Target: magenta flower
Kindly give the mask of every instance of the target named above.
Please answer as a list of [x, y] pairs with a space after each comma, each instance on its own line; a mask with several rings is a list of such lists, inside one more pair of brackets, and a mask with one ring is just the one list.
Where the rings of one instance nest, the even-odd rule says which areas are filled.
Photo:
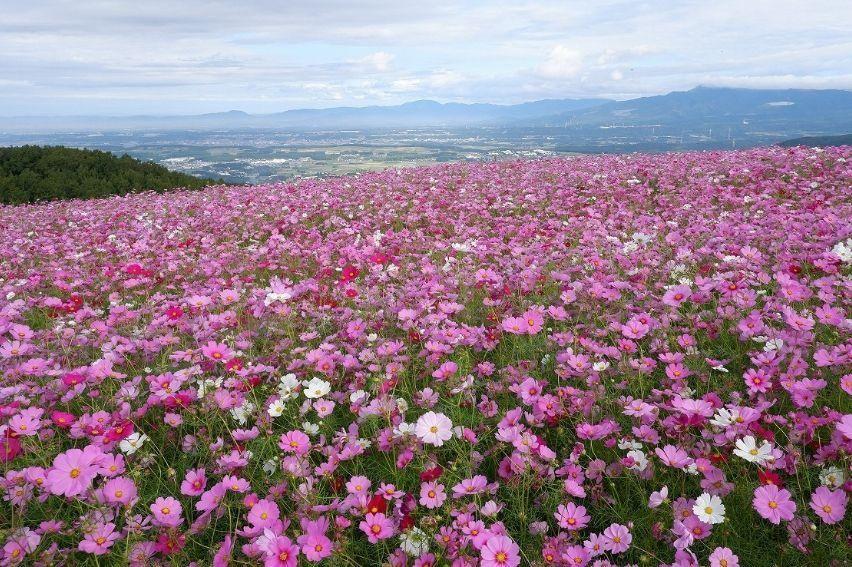
[[129, 506], [137, 499], [137, 489], [135, 484], [131, 479], [124, 477], [117, 477], [111, 479], [104, 484], [103, 489], [104, 496], [107, 502], [115, 504], [120, 504], [125, 506]]
[[572, 501], [565, 505], [559, 504], [554, 515], [560, 527], [567, 530], [572, 531], [583, 529], [587, 525], [591, 518], [588, 514], [585, 506], [577, 506]]
[[482, 475], [476, 475], [475, 477], [469, 478], [463, 480], [452, 488], [453, 494], [455, 498], [460, 498], [465, 496], [478, 494], [484, 491], [487, 486], [487, 478]]
[[367, 535], [369, 543], [376, 543], [380, 540], [392, 537], [394, 533], [393, 523], [382, 512], [377, 513], [369, 513], [365, 515], [365, 519], [360, 522], [359, 527]]
[[53, 467], [47, 472], [47, 482], [51, 493], [68, 497], [75, 496], [83, 493], [90, 487], [93, 480], [97, 475], [98, 468], [96, 464], [102, 453], [95, 451], [89, 451], [87, 446], [86, 451], [78, 449], [71, 449], [56, 456], [53, 462]]
[[208, 341], [201, 349], [203, 355], [212, 360], [223, 363], [229, 360], [233, 357], [234, 353], [227, 345], [213, 341]]
[[298, 562], [299, 549], [289, 538], [280, 535], [272, 538], [266, 549], [266, 555], [264, 559], [264, 567], [296, 567]]
[[814, 492], [811, 497], [810, 506], [819, 517], [827, 524], [835, 524], [843, 519], [845, 514], [847, 503], [847, 496], [843, 490], [831, 490], [824, 486], [820, 486]]
[[671, 445], [667, 445], [662, 448], [655, 448], [655, 453], [661, 460], [665, 464], [674, 468], [683, 469], [693, 463], [693, 459], [689, 457], [687, 452], [682, 448]]
[[791, 500], [791, 493], [785, 489], [780, 489], [773, 484], [761, 485], [754, 491], [753, 506], [756, 511], [764, 518], [777, 525], [782, 520], [788, 521], [793, 519], [796, 508], [795, 502]]
[[282, 434], [279, 443], [279, 447], [284, 451], [290, 453], [294, 453], [298, 455], [302, 455], [307, 454], [310, 450], [310, 438], [303, 432], [299, 430], [295, 430]]
[[506, 332], [513, 334], [518, 334], [518, 335], [527, 333], [529, 328], [526, 321], [523, 317], [510, 317], [502, 322], [502, 329]]
[[627, 527], [623, 525], [614, 523], [604, 530], [602, 534], [604, 549], [612, 553], [617, 554], [624, 552], [628, 549], [632, 540], [632, 535]]
[[188, 496], [199, 496], [204, 492], [207, 482], [204, 468], [198, 469], [191, 469], [187, 471], [180, 487], [181, 494]]
[[367, 494], [372, 484], [368, 478], [363, 476], [353, 476], [346, 484], [347, 491], [353, 495], [363, 495]]
[[501, 535], [491, 535], [485, 542], [480, 551], [481, 563], [481, 567], [515, 567], [520, 564], [519, 548], [515, 542], [507, 536]]
[[182, 515], [182, 507], [179, 501], [171, 497], [158, 497], [150, 507], [152, 515], [153, 513], [155, 524], [166, 527], [175, 527], [181, 524], [183, 520]]
[[265, 528], [274, 524], [280, 518], [280, 511], [278, 505], [271, 500], [263, 499], [255, 503], [251, 508], [247, 516], [248, 521], [255, 527], [260, 528]]
[[709, 555], [710, 567], [739, 567], [739, 561], [738, 556], [733, 553], [732, 550], [726, 547], [718, 547]]
[[419, 503], [429, 509], [433, 509], [438, 508], [443, 505], [447, 497], [445, 490], [443, 485], [437, 482], [424, 482], [420, 488], [420, 496]]
[[102, 555], [106, 553], [116, 540], [120, 539], [121, 535], [115, 531], [116, 526], [112, 523], [107, 523], [97, 527], [90, 532], [86, 533], [83, 540], [79, 543], [78, 547], [81, 551], [97, 555]]

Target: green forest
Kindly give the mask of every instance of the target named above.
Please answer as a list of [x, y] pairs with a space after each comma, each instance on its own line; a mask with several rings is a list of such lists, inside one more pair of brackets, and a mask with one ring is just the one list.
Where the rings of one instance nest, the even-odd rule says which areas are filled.
[[63, 199], [104, 197], [145, 190], [162, 191], [175, 188], [200, 188], [216, 182], [210, 179], [203, 179], [172, 171], [152, 162], [142, 162], [127, 155], [119, 157], [111, 153], [94, 150], [76, 149], [59, 146], [29, 146], [0, 148], [0, 204], [18, 204]]

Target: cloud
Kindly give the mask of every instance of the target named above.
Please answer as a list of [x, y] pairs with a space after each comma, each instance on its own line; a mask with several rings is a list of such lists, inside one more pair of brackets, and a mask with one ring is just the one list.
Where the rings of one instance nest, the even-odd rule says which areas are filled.
[[383, 51], [379, 51], [366, 56], [358, 60], [357, 62], [366, 66], [377, 72], [384, 72], [389, 70], [390, 64], [395, 57], [391, 54]]
[[852, 89], [852, 20], [844, 0], [813, 0], [805, 4], [792, 0], [645, 1], [601, 0], [593, 3], [567, 0], [533, 0], [520, 4], [511, 0], [432, 0], [429, 4], [378, 0], [316, 0], [310, 1], [244, 0], [239, 3], [201, 0], [148, 0], [144, 2], [42, 0], [18, 5], [0, 20], [0, 114], [174, 113], [203, 112], [237, 108], [252, 112], [274, 112], [288, 108], [401, 102], [422, 98], [452, 101], [509, 103], [542, 98], [586, 96], [631, 97], [691, 88], [698, 84]]
[[547, 78], [560, 79], [572, 78], [576, 76], [582, 68], [583, 61], [581, 53], [575, 49], [571, 49], [563, 45], [555, 45], [549, 52], [548, 56], [536, 69], [540, 75]]

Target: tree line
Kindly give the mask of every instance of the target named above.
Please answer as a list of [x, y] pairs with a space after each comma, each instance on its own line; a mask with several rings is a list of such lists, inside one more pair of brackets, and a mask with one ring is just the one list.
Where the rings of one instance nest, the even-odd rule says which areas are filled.
[[0, 204], [18, 204], [63, 199], [104, 197], [144, 190], [153, 190], [159, 192], [175, 188], [199, 188], [215, 183], [212, 179], [200, 178], [169, 170], [153, 162], [143, 162], [125, 154], [120, 157], [105, 151], [69, 148], [61, 146], [42, 146], [29, 145], [18, 147], [0, 147]]

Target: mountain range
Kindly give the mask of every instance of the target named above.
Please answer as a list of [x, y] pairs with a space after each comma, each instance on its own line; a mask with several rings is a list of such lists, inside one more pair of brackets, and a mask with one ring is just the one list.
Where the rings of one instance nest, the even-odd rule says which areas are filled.
[[299, 109], [270, 114], [249, 114], [241, 111], [179, 116], [150, 116], [0, 117], [0, 132], [134, 131], [274, 129], [281, 130], [327, 130], [444, 127], [456, 128], [475, 127], [572, 129], [589, 134], [612, 130], [605, 137], [651, 130], [657, 136], [687, 136], [698, 139], [709, 134], [708, 139], [731, 137], [744, 139], [758, 132], [762, 138], [781, 140], [799, 136], [843, 134], [852, 132], [852, 90], [762, 90], [708, 87], [696, 87], [691, 90], [619, 101], [598, 98], [543, 100], [514, 105], [447, 103], [423, 100], [392, 106], [343, 107], [320, 109]]

